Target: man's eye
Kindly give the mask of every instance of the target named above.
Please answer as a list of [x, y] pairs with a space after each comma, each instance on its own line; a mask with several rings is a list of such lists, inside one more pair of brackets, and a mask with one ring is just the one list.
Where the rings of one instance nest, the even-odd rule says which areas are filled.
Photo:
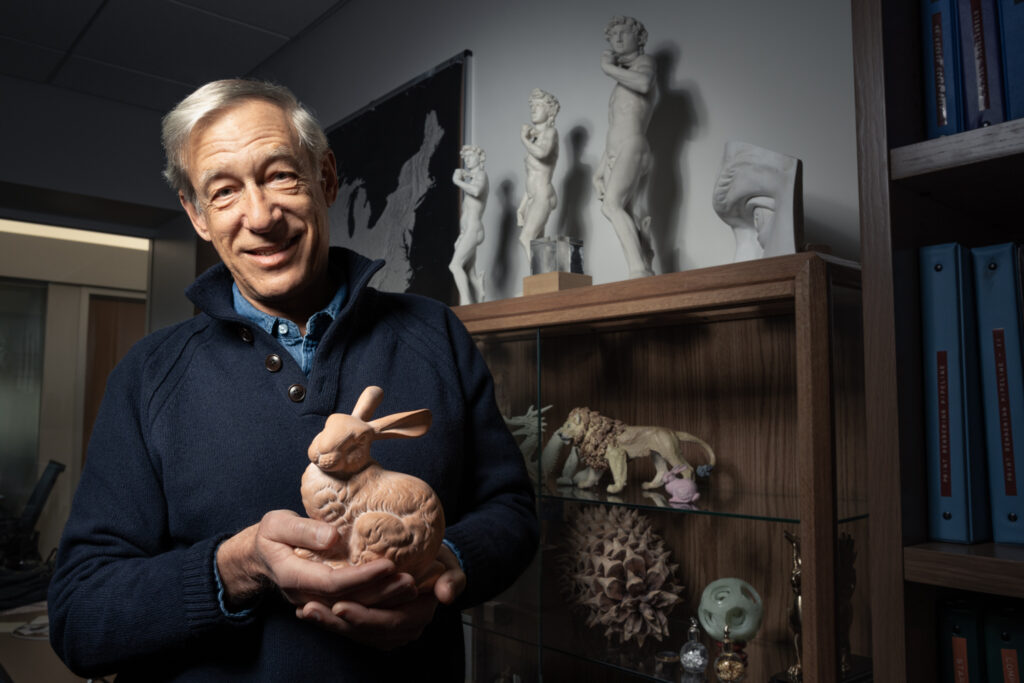
[[231, 187], [225, 187], [217, 189], [213, 192], [212, 197], [214, 199], [223, 199], [231, 195], [233, 191]]

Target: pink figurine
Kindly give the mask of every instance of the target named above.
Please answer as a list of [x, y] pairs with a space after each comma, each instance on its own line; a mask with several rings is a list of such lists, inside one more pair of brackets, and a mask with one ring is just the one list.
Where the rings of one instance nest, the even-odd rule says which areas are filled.
[[670, 503], [680, 503], [691, 504], [699, 500], [700, 496], [696, 482], [693, 477], [693, 468], [687, 465], [679, 465], [666, 472], [663, 477], [666, 491], [671, 494]]
[[369, 421], [384, 396], [380, 387], [370, 386], [363, 391], [351, 415], [335, 414], [328, 417], [324, 429], [313, 440], [308, 451], [310, 462], [302, 478], [300, 494], [309, 517], [335, 524], [342, 540], [324, 555], [305, 549], [295, 549], [298, 555], [334, 566], [357, 565], [383, 557], [393, 560], [399, 570], [420, 579], [437, 570], [434, 564], [444, 535], [445, 523], [441, 502], [429, 485], [417, 477], [383, 469], [370, 455], [371, 443], [377, 439], [418, 437], [426, 433], [431, 423], [431, 412], [426, 409], [394, 414]]

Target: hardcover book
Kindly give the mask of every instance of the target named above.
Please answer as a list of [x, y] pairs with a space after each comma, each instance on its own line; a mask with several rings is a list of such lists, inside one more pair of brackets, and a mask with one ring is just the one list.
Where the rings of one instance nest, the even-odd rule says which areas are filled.
[[1021, 683], [1021, 657], [1024, 650], [1024, 613], [1019, 602], [1003, 602], [997, 603], [993, 601], [984, 614], [984, 643], [987, 680], [991, 683]]
[[1022, 364], [1021, 322], [1021, 275], [1018, 262], [1018, 247], [1010, 243], [972, 249], [981, 379], [993, 538], [996, 542], [1024, 544], [1024, 489], [1018, 479], [1024, 464], [1024, 368]]
[[967, 250], [955, 243], [921, 247], [919, 254], [920, 273], [924, 410], [929, 535], [933, 540], [963, 543], [977, 543], [990, 539], [991, 531], [987, 494], [986, 465], [978, 374], [977, 339], [971, 271]]
[[925, 120], [928, 139], [963, 131], [963, 127], [957, 23], [956, 0], [922, 0], [922, 21], [924, 54]]
[[1002, 58], [1000, 47], [997, 0], [958, 0], [958, 20], [964, 129], [969, 130], [1005, 121], [1003, 97]]
[[1020, 0], [999, 0], [999, 10], [1000, 36], [1003, 60], [1003, 73], [1007, 119], [1014, 119], [1024, 117], [1024, 3]]
[[982, 607], [973, 601], [956, 599], [943, 602], [939, 605], [940, 657], [940, 680], [944, 683], [971, 683], [985, 680], [985, 667]]

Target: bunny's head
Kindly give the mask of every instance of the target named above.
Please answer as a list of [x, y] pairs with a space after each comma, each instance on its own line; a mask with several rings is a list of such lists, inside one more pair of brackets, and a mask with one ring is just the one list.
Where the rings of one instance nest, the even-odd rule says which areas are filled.
[[373, 420], [369, 420], [382, 400], [383, 392], [379, 387], [371, 386], [365, 389], [358, 400], [352, 414], [333, 414], [327, 419], [324, 429], [313, 439], [308, 452], [310, 461], [326, 472], [347, 475], [355, 474], [374, 462], [370, 454], [370, 446], [374, 440], [392, 438], [412, 438], [426, 434], [432, 419], [431, 411], [424, 409], [394, 414]]

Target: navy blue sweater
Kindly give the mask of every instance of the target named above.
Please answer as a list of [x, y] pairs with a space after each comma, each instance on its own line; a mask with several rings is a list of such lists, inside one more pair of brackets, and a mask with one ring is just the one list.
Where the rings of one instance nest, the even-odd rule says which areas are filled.
[[[87, 460], [61, 543], [49, 595], [51, 643], [71, 669], [84, 676], [119, 673], [119, 680], [257, 681], [462, 679], [460, 609], [487, 600], [508, 586], [534, 556], [538, 533], [531, 489], [520, 454], [495, 405], [491, 374], [466, 331], [449, 308], [426, 298], [379, 292], [365, 285], [379, 266], [347, 250], [331, 249], [331, 271], [347, 280], [349, 299], [322, 339], [308, 379], [275, 339], [238, 316], [232, 307], [230, 274], [222, 264], [203, 274], [187, 291], [201, 313], [191, 320], [151, 334], [135, 346], [112, 373], [89, 445]], [[410, 473], [428, 482], [440, 496], [448, 525], [446, 536], [460, 551], [468, 579], [467, 589], [455, 607], [441, 607], [420, 640], [383, 654], [297, 619], [292, 606], [272, 592], [244, 619], [225, 616], [218, 603], [212, 560], [217, 544], [276, 508], [303, 512], [299, 489], [308, 445], [332, 412], [350, 412], [361, 391], [370, 384], [384, 388], [384, 399], [375, 416], [421, 408], [431, 408], [434, 418], [428, 434], [417, 439], [379, 441], [372, 452], [384, 468]], [[265, 359], [275, 353], [283, 359], [283, 368], [271, 372]]]

